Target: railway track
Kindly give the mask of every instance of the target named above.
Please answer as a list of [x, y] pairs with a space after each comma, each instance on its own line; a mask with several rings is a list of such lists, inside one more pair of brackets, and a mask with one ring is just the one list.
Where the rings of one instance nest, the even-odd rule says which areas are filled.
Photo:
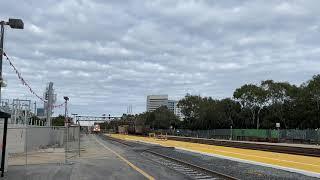
[[165, 166], [187, 175], [194, 179], [212, 180], [225, 179], [232, 180], [236, 180], [237, 178], [224, 174], [214, 171], [208, 169], [203, 167], [198, 166], [182, 160], [167, 156], [157, 152], [155, 152], [151, 150], [146, 150], [144, 151], [151, 154], [151, 155], [150, 159]]
[[[138, 149], [138, 151], [141, 151], [141, 155], [153, 161], [172, 169], [188, 176], [192, 178], [192, 179], [211, 180], [217, 180], [221, 179], [232, 180], [237, 180], [239, 179], [222, 173], [218, 172], [193, 164], [182, 159], [178, 159], [155, 151], [152, 149], [159, 149], [159, 147], [152, 147], [150, 148]], [[111, 140], [132, 148], [138, 148], [136, 143], [126, 141], [102, 135], [103, 139]]]

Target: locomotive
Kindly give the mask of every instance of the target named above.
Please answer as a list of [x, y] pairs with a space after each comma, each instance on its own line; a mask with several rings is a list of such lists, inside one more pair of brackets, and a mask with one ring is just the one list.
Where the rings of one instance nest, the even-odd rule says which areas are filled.
[[94, 134], [99, 133], [100, 133], [100, 125], [99, 124], [95, 124], [94, 126], [93, 124], [92, 133], [96, 133]]

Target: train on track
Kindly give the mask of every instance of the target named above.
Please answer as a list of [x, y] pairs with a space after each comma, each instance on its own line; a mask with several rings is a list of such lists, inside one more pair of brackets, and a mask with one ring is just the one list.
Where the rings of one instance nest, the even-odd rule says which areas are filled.
[[93, 134], [97, 134], [100, 133], [101, 129], [100, 130], [100, 125], [98, 124], [94, 124], [92, 127], [91, 133], [92, 132]]

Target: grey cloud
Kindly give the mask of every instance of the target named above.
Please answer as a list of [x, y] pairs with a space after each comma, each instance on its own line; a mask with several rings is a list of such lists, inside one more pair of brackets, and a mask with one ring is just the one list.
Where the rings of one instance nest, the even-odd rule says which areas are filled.
[[[126, 111], [126, 106], [132, 103], [134, 112], [145, 111], [145, 95], [158, 93], [165, 94], [177, 99], [183, 97], [186, 92], [221, 98], [231, 96], [234, 89], [245, 83], [256, 83], [265, 79], [281, 80], [299, 84], [318, 72], [320, 19], [319, 2], [315, 0], [305, 1], [259, 1], [249, 0], [213, 1], [209, 0], [199, 1], [172, 0], [140, 1], [104, 1], [100, 0], [90, 1], [81, 0], [47, 1], [31, 0], [33, 1], [5, 1], [0, 4], [4, 8], [0, 13], [1, 20], [11, 17], [19, 17], [24, 19], [25, 29], [21, 31], [7, 28], [6, 35], [5, 49], [23, 75], [39, 94], [43, 93], [46, 83], [50, 81], [54, 82], [59, 101], [62, 102], [62, 96], [67, 95], [71, 97], [71, 112], [102, 115], [102, 113], [121, 114]], [[27, 97], [35, 100], [21, 84], [8, 64], [4, 63], [4, 76], [9, 85], [3, 91], [6, 98]], [[56, 109], [56, 114], [62, 111]]]

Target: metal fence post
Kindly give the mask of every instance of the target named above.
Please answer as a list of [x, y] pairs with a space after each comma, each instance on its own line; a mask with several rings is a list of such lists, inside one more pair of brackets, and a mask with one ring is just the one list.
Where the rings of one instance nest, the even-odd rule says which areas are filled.
[[65, 145], [65, 164], [67, 164], [67, 144], [68, 146], [67, 142], [67, 138], [68, 134], [67, 135], [68, 131], [67, 133], [67, 127], [65, 127], [65, 136], [66, 134], [65, 138], [65, 142], [66, 140]]
[[67, 127], [67, 154], [69, 151], [69, 125], [67, 125], [66, 129]]
[[7, 134], [7, 133], [8, 117], [5, 117], [4, 124], [3, 136], [2, 143], [2, 154], [1, 158], [2, 156], [1, 163], [1, 177], [4, 177], [5, 163], [6, 146]]
[[316, 130], [316, 143], [315, 141], [316, 145], [319, 145], [319, 140], [320, 136], [319, 138], [320, 134], [319, 132], [320, 130], [318, 127]]
[[25, 173], [27, 173], [28, 163], [27, 165], [28, 161], [28, 131], [27, 133], [28, 129], [28, 127], [26, 124], [25, 129], [25, 153], [26, 151], [25, 156], [26, 156], [25, 159]]
[[68, 111], [67, 106], [67, 102], [69, 99], [68, 97], [64, 96], [65, 104], [65, 120], [66, 136], [66, 141], [65, 156], [65, 162], [67, 165], [67, 155], [69, 147], [68, 148], [69, 134], [69, 120], [67, 116], [67, 109]]
[[278, 132], [278, 144], [280, 141], [280, 128], [277, 128]]
[[80, 158], [80, 122], [79, 124], [78, 128], [79, 126], [78, 133], [78, 146], [79, 154], [78, 154]]

